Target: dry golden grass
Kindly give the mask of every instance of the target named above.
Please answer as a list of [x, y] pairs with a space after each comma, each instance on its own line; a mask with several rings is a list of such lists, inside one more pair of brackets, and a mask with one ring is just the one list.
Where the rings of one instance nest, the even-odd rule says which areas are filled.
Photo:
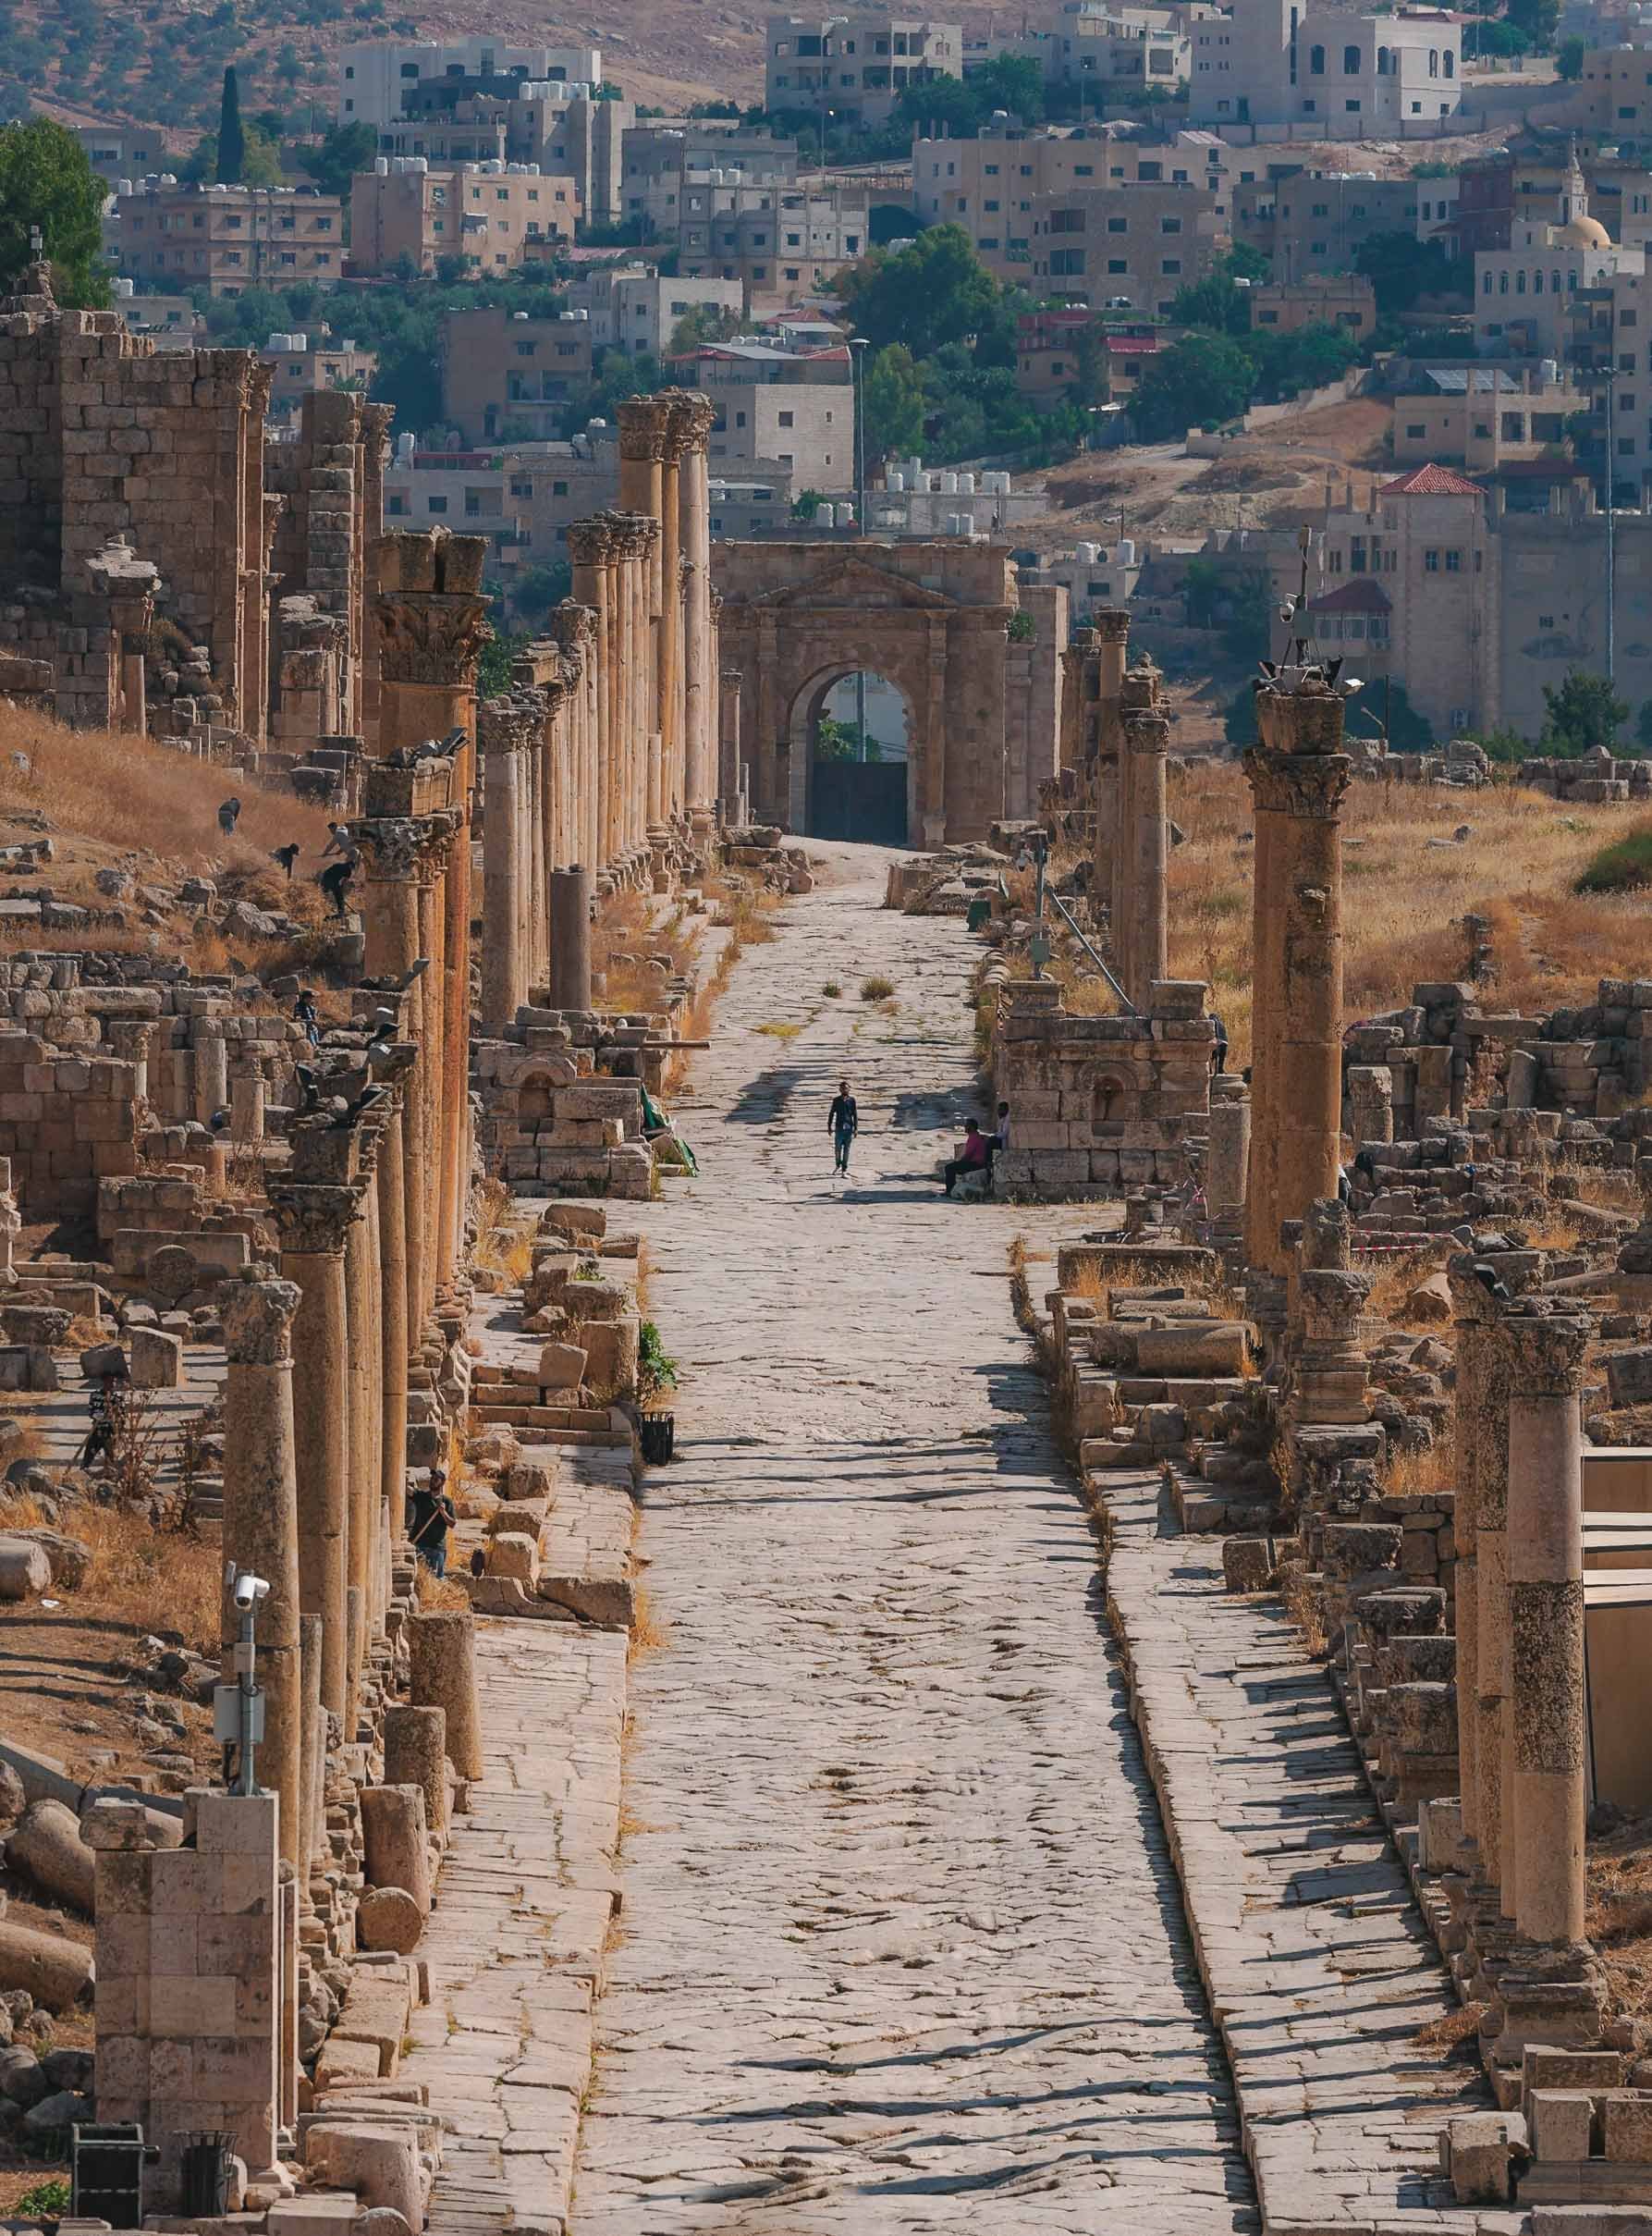
[[1585, 1923], [1587, 1935], [1606, 1972], [1611, 2008], [1620, 2014], [1652, 2017], [1652, 1818], [1642, 1816], [1603, 1838], [1590, 1841], [1586, 1857], [1587, 1894]]
[[[1627, 805], [1566, 806], [1514, 787], [1498, 787], [1470, 795], [1419, 786], [1355, 782], [1344, 811], [1345, 1011], [1349, 1022], [1406, 1002], [1416, 982], [1458, 979], [1467, 965], [1463, 915], [1479, 914], [1491, 920], [1499, 979], [1491, 999], [1499, 1008], [1538, 1011], [1593, 997], [1599, 975], [1646, 948], [1652, 929], [1652, 893], [1579, 897], [1570, 888], [1589, 857], [1633, 819]], [[1254, 823], [1249, 786], [1235, 765], [1201, 763], [1171, 778], [1170, 813], [1186, 836], [1169, 861], [1171, 976], [1204, 979], [1228, 1028], [1234, 1069], [1250, 1061], [1252, 847], [1241, 842]], [[1429, 847], [1466, 821], [1474, 837], [1461, 845]]]
[[174, 1532], [161, 1533], [145, 1518], [120, 1507], [83, 1505], [71, 1510], [61, 1526], [91, 1546], [92, 1559], [86, 1581], [75, 1597], [78, 1609], [95, 1603], [101, 1615], [144, 1628], [177, 1631], [201, 1653], [216, 1653], [220, 1642], [221, 1574], [218, 1546]]
[[1433, 1321], [1419, 1313], [1407, 1313], [1406, 1300], [1424, 1279], [1442, 1269], [1452, 1246], [1444, 1244], [1438, 1249], [1421, 1249], [1383, 1259], [1372, 1279], [1367, 1310], [1393, 1326], [1437, 1332], [1450, 1323]]
[[666, 1649], [669, 1642], [670, 1633], [669, 1626], [655, 1610], [647, 1586], [638, 1584], [633, 1594], [633, 1620], [630, 1635], [629, 1659], [637, 1661]]
[[489, 1179], [481, 1190], [481, 1222], [473, 1255], [476, 1265], [505, 1276], [513, 1287], [525, 1283], [532, 1269], [532, 1228], [512, 1216], [513, 1198], [504, 1182]]
[[[326, 815], [288, 793], [266, 792], [220, 768], [141, 738], [96, 731], [72, 731], [42, 715], [5, 705], [0, 707], [0, 821], [16, 813], [45, 810], [57, 833], [78, 834], [123, 851], [148, 850], [163, 862], [190, 872], [211, 860], [223, 890], [286, 908], [305, 890], [300, 878], [290, 888], [269, 859], [271, 848], [296, 840], [316, 854], [326, 841]], [[217, 805], [233, 791], [244, 803], [237, 831], [227, 839], [216, 826]], [[32, 763], [27, 774], [12, 766], [10, 756], [26, 753]]]
[[1179, 1268], [1169, 1273], [1147, 1259], [1130, 1259], [1108, 1266], [1083, 1263], [1066, 1294], [1098, 1303], [1110, 1311], [1113, 1293], [1147, 1288], [1175, 1287], [1189, 1300], [1201, 1304], [1212, 1319], [1236, 1321], [1247, 1318], [1244, 1298], [1222, 1281], [1218, 1274], [1189, 1272]]
[[1392, 1456], [1383, 1473], [1384, 1489], [1390, 1495], [1431, 1497], [1454, 1493], [1456, 1479], [1456, 1456], [1454, 1440], [1449, 1438], [1437, 1442], [1423, 1452], [1402, 1451]]
[[462, 1611], [470, 1607], [470, 1596], [463, 1583], [454, 1577], [437, 1578], [422, 1561], [416, 1565], [415, 1593], [421, 1611]]

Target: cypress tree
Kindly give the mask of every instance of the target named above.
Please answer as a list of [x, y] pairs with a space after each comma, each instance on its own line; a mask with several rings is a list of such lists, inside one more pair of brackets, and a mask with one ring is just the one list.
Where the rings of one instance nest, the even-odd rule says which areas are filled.
[[245, 138], [240, 117], [237, 74], [233, 66], [225, 69], [217, 140], [215, 178], [219, 185], [234, 185], [241, 182], [245, 155]]

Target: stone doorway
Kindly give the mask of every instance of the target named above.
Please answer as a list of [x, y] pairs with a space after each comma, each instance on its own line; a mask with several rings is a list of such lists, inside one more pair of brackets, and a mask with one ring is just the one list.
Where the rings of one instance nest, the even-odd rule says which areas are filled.
[[804, 795], [794, 810], [795, 823], [811, 835], [827, 839], [896, 846], [906, 845], [912, 815], [913, 768], [909, 748], [912, 732], [909, 702], [899, 685], [873, 670], [850, 671], [815, 680], [798, 694], [789, 718], [790, 766]]

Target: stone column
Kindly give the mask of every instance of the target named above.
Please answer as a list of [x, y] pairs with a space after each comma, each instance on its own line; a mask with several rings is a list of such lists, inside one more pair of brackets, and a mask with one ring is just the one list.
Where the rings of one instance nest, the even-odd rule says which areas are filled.
[[[257, 1611], [258, 1677], [265, 1694], [264, 1738], [255, 1760], [259, 1782], [278, 1793], [281, 1853], [301, 1877], [309, 1861], [302, 1809], [302, 1687], [300, 1649], [300, 1540], [291, 1330], [301, 1297], [296, 1285], [251, 1269], [241, 1280], [226, 1283], [218, 1292], [226, 1352], [223, 1542], [224, 1562], [263, 1578], [271, 1591]], [[221, 1621], [225, 1679], [229, 1680], [241, 1624], [226, 1583]]]
[[550, 985], [550, 1004], [553, 1009], [572, 1012], [589, 1011], [592, 1006], [592, 969], [590, 935], [591, 874], [582, 865], [553, 871], [551, 885], [552, 928]]
[[741, 760], [740, 719], [742, 670], [725, 667], [720, 675], [720, 725], [717, 789], [724, 823], [733, 823], [739, 819], [738, 805], [741, 792]]
[[712, 607], [708, 442], [716, 409], [709, 396], [684, 391], [674, 399], [674, 419], [680, 447], [679, 549], [692, 570], [688, 579], [684, 629], [684, 781], [689, 814], [702, 820], [709, 816], [716, 782], [716, 732], [712, 707], [717, 695]]
[[214, 1115], [229, 1105], [227, 1047], [225, 1032], [225, 1020], [218, 1014], [197, 1014], [193, 1022], [192, 1036], [195, 1118], [202, 1124], [209, 1124]]
[[1344, 702], [1314, 675], [1291, 692], [1267, 684], [1255, 694], [1260, 743], [1243, 757], [1255, 805], [1256, 853], [1254, 898], [1253, 1136], [1246, 1247], [1252, 1262], [1278, 1275], [1289, 1270], [1279, 1225], [1303, 1217], [1311, 1201], [1337, 1195], [1340, 1167], [1343, 959], [1340, 810], [1352, 764], [1341, 750]]
[[[481, 594], [486, 539], [436, 530], [388, 534], [373, 547], [377, 584], [372, 600], [379, 687], [378, 754], [384, 756], [461, 731], [468, 743], [473, 734], [477, 659], [488, 635], [485, 601]], [[474, 772], [467, 760], [466, 787]]]
[[1205, 1192], [1208, 1211], [1218, 1247], [1233, 1249], [1242, 1243], [1252, 1118], [1250, 1100], [1242, 1093], [1213, 1096], [1210, 1111]]
[[524, 782], [529, 729], [533, 720], [543, 721], [543, 702], [532, 692], [486, 702], [480, 719], [485, 805], [483, 823], [483, 923], [481, 945], [482, 1017], [484, 1027], [495, 1030], [514, 1021], [518, 1009], [528, 1001], [532, 905], [531, 878], [523, 876], [530, 828]]
[[[376, 818], [353, 827], [362, 844], [367, 878], [363, 912], [368, 974], [400, 985], [425, 953], [421, 944], [420, 877], [422, 854], [433, 840], [432, 818]], [[430, 1055], [426, 1020], [434, 1000], [429, 993], [430, 967], [411, 982], [403, 997], [406, 1030], [418, 1051], [408, 1077], [402, 1110], [402, 1170], [405, 1190], [404, 1233], [408, 1284], [408, 1344], [416, 1345], [422, 1327], [427, 1291], [426, 1271], [429, 1241], [425, 1210], [427, 1198], [426, 1108]]]
[[379, 1277], [380, 1237], [374, 1174], [381, 1136], [375, 1124], [359, 1128], [360, 1185], [355, 1215], [347, 1231], [345, 1257], [349, 1443], [348, 1447], [347, 1591], [360, 1591], [363, 1614], [362, 1634], [349, 1672], [348, 1738], [355, 1737], [362, 1662], [374, 1611], [382, 1477], [382, 1369]]
[[[667, 678], [664, 610], [667, 598], [675, 594], [674, 577], [662, 571], [667, 543], [663, 532], [651, 538], [639, 584], [635, 655], [641, 661], [639, 705], [642, 733], [646, 742], [639, 773], [642, 780], [641, 810], [645, 828], [658, 826], [665, 819], [662, 765]], [[661, 529], [665, 512], [663, 491], [669, 407], [657, 399], [637, 397], [619, 403], [620, 509], [639, 520], [646, 519]]]
[[409, 1391], [410, 1335], [407, 1252], [404, 1092], [399, 1084], [394, 1087], [385, 1120], [375, 1178], [378, 1198], [382, 1415], [381, 1453], [381, 1504], [393, 1539], [404, 1535]]
[[253, 1144], [264, 1140], [266, 1082], [263, 1058], [256, 1054], [241, 1057], [230, 1079], [231, 1137], [238, 1144]]
[[1127, 651], [1129, 609], [1103, 608], [1095, 615], [1093, 632], [1095, 644], [1095, 705], [1092, 719], [1095, 758], [1091, 792], [1095, 825], [1091, 888], [1092, 917], [1099, 928], [1103, 909], [1112, 904], [1122, 850], [1120, 842], [1120, 710]]
[[1505, 1314], [1499, 1333], [1513, 1356], [1509, 1425], [1508, 1555], [1511, 1691], [1504, 1849], [1505, 1903], [1523, 1939], [1545, 1947], [1572, 1947], [1585, 1936], [1586, 1771], [1581, 1394], [1591, 1323], [1586, 1315], [1564, 1316], [1535, 1301]]
[[271, 1182], [270, 1194], [282, 1238], [282, 1274], [300, 1291], [293, 1330], [300, 1591], [302, 1611], [323, 1617], [322, 1699], [324, 1707], [344, 1721], [349, 1693], [347, 1605], [350, 1463], [349, 1333], [345, 1253], [349, 1227], [357, 1211], [358, 1189], [349, 1183]]
[[1114, 927], [1115, 947], [1123, 930], [1124, 986], [1132, 1001], [1144, 1014], [1151, 1006], [1151, 987], [1168, 977], [1168, 875], [1169, 832], [1166, 780], [1169, 723], [1159, 708], [1159, 672], [1148, 663], [1131, 670], [1122, 687], [1122, 765], [1128, 771], [1125, 788], [1130, 805], [1131, 823], [1120, 831], [1120, 845], [1127, 850], [1130, 867], [1126, 922]]
[[610, 858], [615, 748], [609, 589], [612, 535], [606, 520], [596, 519], [570, 524], [568, 534], [575, 599], [593, 612], [592, 672], [595, 714], [593, 802], [593, 842], [588, 856], [594, 869], [604, 867]]

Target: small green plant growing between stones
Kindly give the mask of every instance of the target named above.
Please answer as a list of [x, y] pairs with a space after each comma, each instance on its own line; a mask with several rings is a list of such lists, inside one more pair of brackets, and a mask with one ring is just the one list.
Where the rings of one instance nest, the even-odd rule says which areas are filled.
[[68, 2214], [71, 2204], [71, 2189], [68, 2181], [59, 2178], [51, 2178], [35, 2183], [24, 2191], [17, 2200], [13, 2211], [20, 2218], [55, 2218]]
[[840, 998], [843, 990], [840, 983], [835, 980], [828, 980], [823, 985], [822, 991], [824, 998], [835, 1000]]
[[640, 1403], [652, 1404], [677, 1386], [678, 1376], [677, 1361], [665, 1352], [657, 1325], [651, 1320], [643, 1320], [640, 1329], [637, 1388]]
[[895, 989], [893, 982], [883, 975], [872, 975], [863, 979], [860, 988], [860, 997], [863, 1001], [873, 1002], [885, 1001], [893, 996]]

